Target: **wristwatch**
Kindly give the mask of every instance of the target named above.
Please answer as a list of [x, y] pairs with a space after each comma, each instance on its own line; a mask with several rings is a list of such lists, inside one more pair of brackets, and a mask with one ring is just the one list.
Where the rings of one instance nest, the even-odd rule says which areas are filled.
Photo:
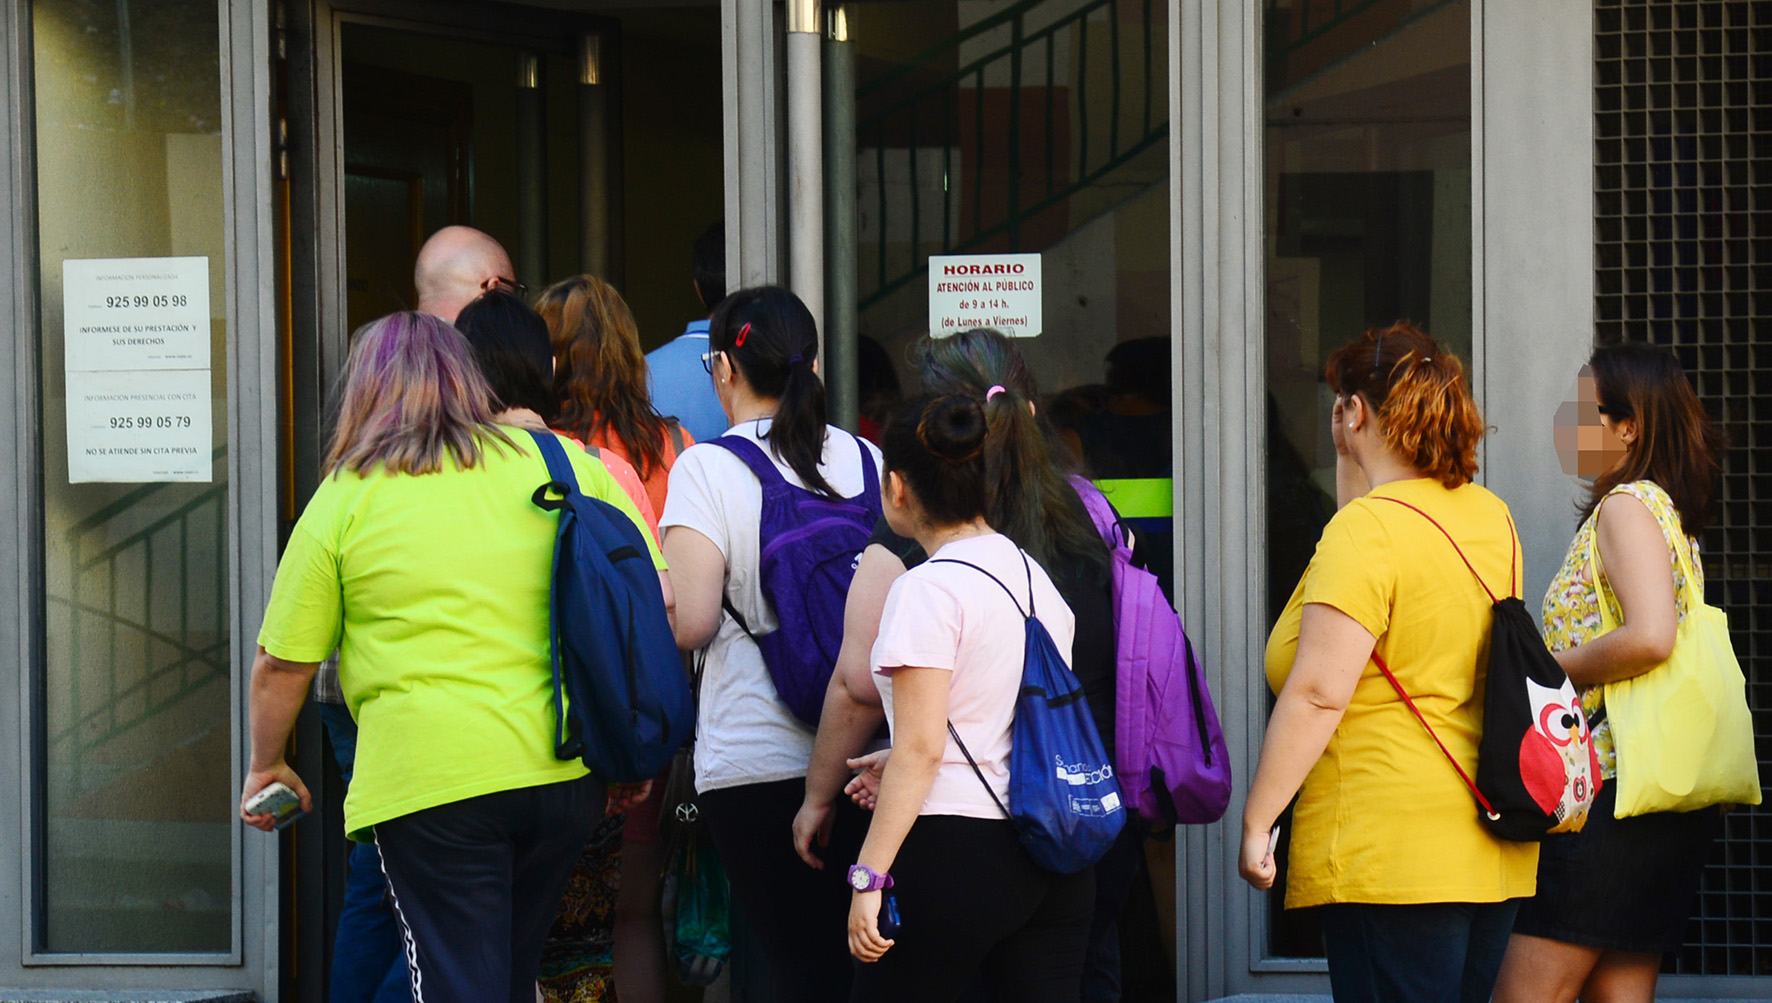
[[847, 882], [856, 892], [872, 892], [893, 887], [894, 881], [890, 874], [879, 874], [863, 864], [854, 864], [848, 869]]

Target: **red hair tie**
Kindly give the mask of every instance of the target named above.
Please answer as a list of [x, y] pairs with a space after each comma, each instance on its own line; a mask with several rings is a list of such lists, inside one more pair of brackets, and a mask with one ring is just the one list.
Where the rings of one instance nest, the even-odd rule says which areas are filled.
[[747, 322], [741, 328], [734, 341], [734, 347], [743, 347], [747, 337], [751, 329], [751, 324]]

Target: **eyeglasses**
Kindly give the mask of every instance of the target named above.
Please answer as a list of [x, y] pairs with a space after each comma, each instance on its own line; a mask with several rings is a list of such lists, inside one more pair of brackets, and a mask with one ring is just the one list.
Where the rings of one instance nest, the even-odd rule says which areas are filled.
[[703, 365], [704, 369], [710, 376], [713, 375], [713, 358], [722, 353], [712, 351], [701, 353], [700, 358]]
[[1596, 404], [1595, 408], [1598, 413], [1610, 419], [1617, 420], [1632, 417], [1631, 413], [1626, 409], [1604, 405], [1605, 404]]
[[483, 292], [499, 289], [521, 298], [526, 298], [529, 288], [524, 284], [520, 283], [513, 279], [500, 276], [494, 276], [485, 280], [481, 287]]

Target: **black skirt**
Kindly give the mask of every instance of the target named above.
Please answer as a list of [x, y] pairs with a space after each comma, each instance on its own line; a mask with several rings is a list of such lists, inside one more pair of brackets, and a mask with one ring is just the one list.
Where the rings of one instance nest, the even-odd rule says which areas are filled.
[[1709, 849], [1720, 830], [1721, 809], [1613, 818], [1617, 787], [1610, 780], [1602, 787], [1582, 832], [1549, 837], [1542, 842], [1535, 897], [1524, 902], [1515, 921], [1515, 932], [1589, 947], [1645, 954], [1664, 954], [1678, 950], [1682, 945]]

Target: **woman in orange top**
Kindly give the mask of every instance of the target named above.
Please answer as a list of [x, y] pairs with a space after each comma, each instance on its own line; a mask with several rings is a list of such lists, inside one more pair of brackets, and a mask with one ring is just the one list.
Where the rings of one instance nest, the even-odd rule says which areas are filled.
[[[541, 293], [536, 308], [547, 325], [555, 359], [554, 390], [558, 403], [553, 426], [633, 465], [643, 482], [655, 513], [664, 512], [669, 472], [679, 454], [695, 441], [676, 421], [662, 417], [651, 403], [646, 364], [630, 308], [610, 285], [594, 276], [582, 275], [556, 282]], [[662, 776], [654, 780], [651, 795], [628, 811], [622, 838], [620, 881], [615, 920], [615, 976], [618, 995], [629, 1003], [652, 1003], [663, 999], [666, 983], [666, 960], [659, 909], [659, 876], [663, 860], [657, 825], [664, 785]]]
[[650, 400], [646, 364], [630, 309], [613, 287], [593, 276], [583, 275], [557, 282], [542, 292], [536, 308], [548, 325], [556, 361], [555, 392], [560, 404], [554, 425], [589, 444], [616, 453], [635, 467], [646, 485], [655, 511], [663, 513], [669, 470], [678, 454], [695, 440], [674, 420], [660, 416]]

